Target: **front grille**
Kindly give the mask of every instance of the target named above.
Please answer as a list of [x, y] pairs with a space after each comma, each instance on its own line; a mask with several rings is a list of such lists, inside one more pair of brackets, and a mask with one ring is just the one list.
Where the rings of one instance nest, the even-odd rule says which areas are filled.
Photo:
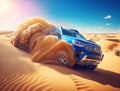
[[101, 48], [98, 46], [96, 46], [88, 44], [88, 45], [85, 46], [85, 49], [95, 53], [101, 53]]
[[101, 53], [96, 53], [98, 52], [91, 51], [90, 53], [94, 55], [101, 55]]

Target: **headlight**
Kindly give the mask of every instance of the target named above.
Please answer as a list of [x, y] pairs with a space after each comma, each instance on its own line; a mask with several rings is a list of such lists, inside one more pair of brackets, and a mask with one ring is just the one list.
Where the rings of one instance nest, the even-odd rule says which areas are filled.
[[101, 47], [95, 47], [94, 50], [95, 52], [100, 53], [101, 53]]
[[81, 47], [85, 47], [84, 46], [81, 42], [74, 40], [73, 39], [72, 43], [77, 46]]

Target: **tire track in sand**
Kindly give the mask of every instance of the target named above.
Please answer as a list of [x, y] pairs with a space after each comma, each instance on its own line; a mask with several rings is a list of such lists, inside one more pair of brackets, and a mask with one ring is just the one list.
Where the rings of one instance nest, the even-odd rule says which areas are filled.
[[79, 79], [81, 78], [75, 75], [70, 75], [70, 76], [73, 81], [75, 85], [77, 90], [80, 91], [93, 91], [88, 85], [81, 80]]

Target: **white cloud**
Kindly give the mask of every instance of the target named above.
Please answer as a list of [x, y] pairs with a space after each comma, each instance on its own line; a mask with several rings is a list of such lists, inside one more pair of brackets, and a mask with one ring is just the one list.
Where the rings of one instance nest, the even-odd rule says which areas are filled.
[[106, 23], [105, 25], [109, 26], [110, 25], [113, 23]]
[[110, 15], [108, 15], [103, 18], [105, 19], [111, 19], [113, 17]]

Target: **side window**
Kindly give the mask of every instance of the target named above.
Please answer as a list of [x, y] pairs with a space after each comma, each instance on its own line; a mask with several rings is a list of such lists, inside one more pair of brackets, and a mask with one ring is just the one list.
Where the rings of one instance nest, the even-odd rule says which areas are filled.
[[49, 32], [48, 35], [53, 35], [57, 37], [58, 39], [62, 39], [61, 38], [60, 30], [56, 28], [55, 28]]
[[81, 38], [81, 36], [80, 35], [76, 33], [76, 38]]

